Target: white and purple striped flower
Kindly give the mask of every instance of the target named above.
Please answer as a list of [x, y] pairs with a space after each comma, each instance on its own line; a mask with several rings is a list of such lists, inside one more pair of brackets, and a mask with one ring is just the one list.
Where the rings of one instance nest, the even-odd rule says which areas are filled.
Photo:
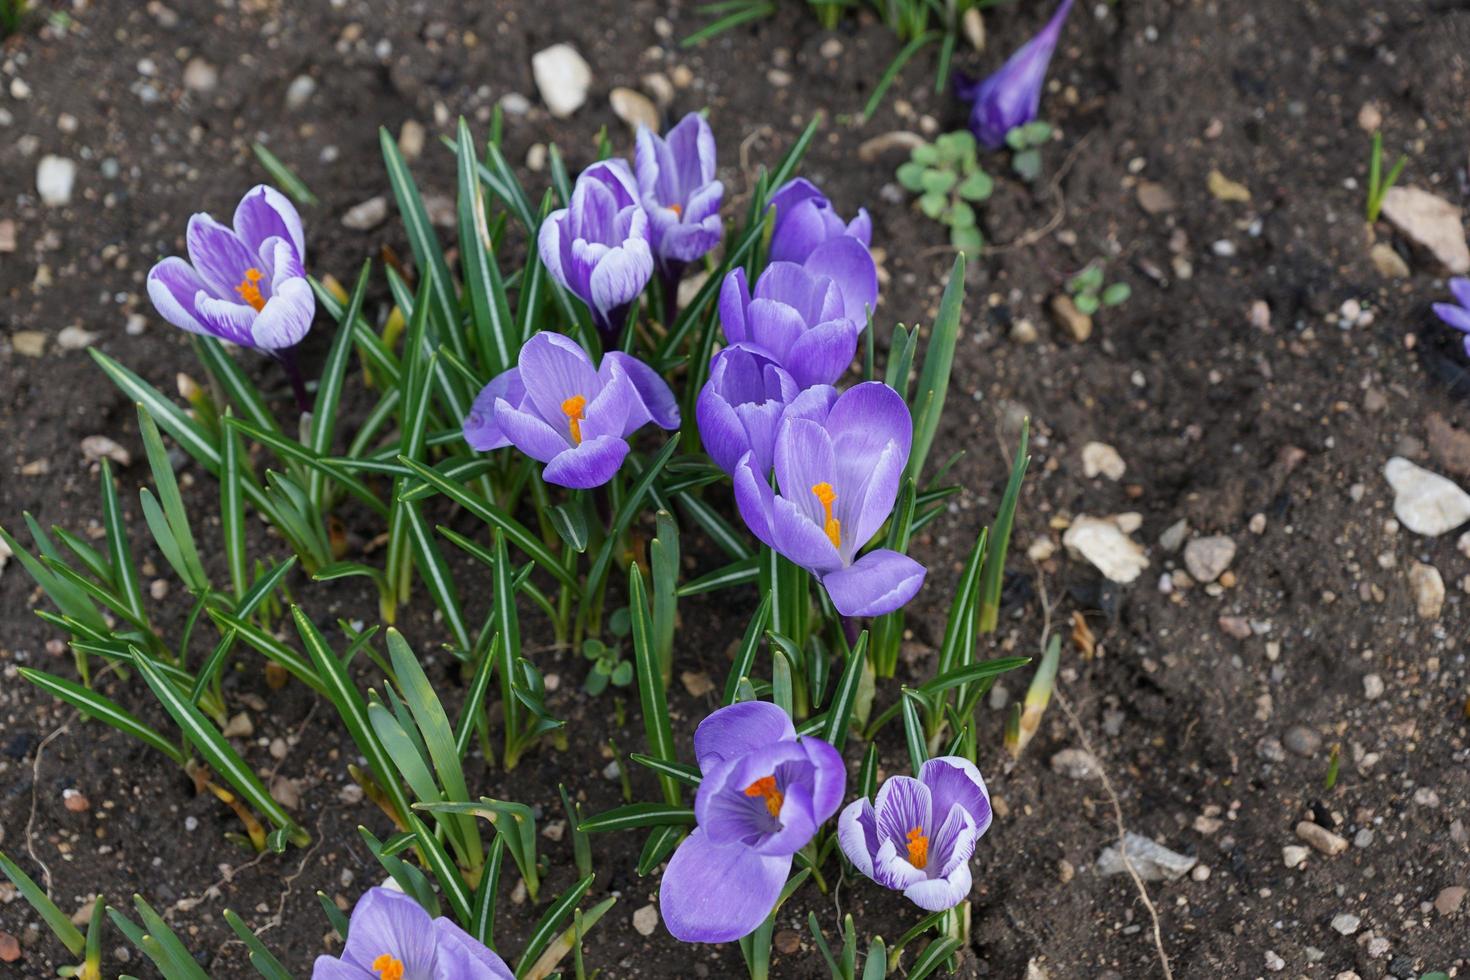
[[639, 200], [639, 189], [625, 160], [603, 160], [587, 168], [577, 178], [569, 207], [550, 213], [538, 233], [538, 253], [551, 276], [588, 306], [606, 348], [614, 348], [630, 307], [646, 286], [654, 269], [649, 240], [649, 219]]
[[1449, 279], [1449, 287], [1456, 302], [1451, 303], [1433, 303], [1433, 310], [1438, 318], [1447, 325], [1466, 334], [1464, 345], [1467, 356], [1470, 356], [1470, 278], [1457, 277]]
[[511, 445], [546, 465], [542, 475], [547, 482], [574, 489], [585, 489], [606, 484], [621, 465], [629, 449], [627, 437], [649, 422], [667, 430], [678, 429], [681, 417], [673, 394], [664, 380], [649, 366], [625, 353], [610, 350], [596, 367], [585, 350], [564, 335], [539, 331], [522, 346], [517, 365], [490, 381], [476, 398], [463, 424], [463, 436], [473, 449], [487, 451]]
[[960, 75], [956, 75], [956, 93], [959, 98], [973, 103], [969, 121], [969, 129], [983, 145], [992, 150], [1004, 145], [1008, 133], [1016, 127], [1034, 121], [1038, 116], [1041, 96], [1049, 64], [1063, 26], [1073, 4], [1073, 0], [1063, 0], [1053, 16], [1041, 31], [1013, 54], [995, 73], [978, 82]]
[[991, 825], [992, 813], [988, 792], [979, 770], [967, 760], [954, 756], [931, 758], [921, 767], [919, 778], [892, 776], [882, 785], [873, 804], [864, 797], [846, 806], [839, 819], [839, 840], [842, 851], [860, 872], [884, 887], [900, 891], [922, 909], [932, 912], [950, 908], [964, 900], [973, 885], [969, 862], [977, 841]]
[[351, 915], [346, 945], [340, 957], [319, 956], [314, 963], [311, 980], [513, 980], [514, 975], [502, 959], [447, 918], [433, 918], [411, 897], [384, 886], [369, 889], [359, 900]]
[[149, 271], [146, 290], [161, 317], [180, 329], [275, 354], [298, 344], [309, 330], [315, 313], [315, 299], [304, 272], [305, 243], [301, 219], [287, 198], [273, 188], [260, 184], [246, 193], [235, 210], [232, 229], [221, 224], [205, 213], [196, 213], [189, 220], [186, 241], [189, 258], [167, 257]]
[[846, 770], [840, 754], [827, 742], [811, 737], [797, 737], [790, 716], [770, 702], [749, 701], [728, 706], [711, 713], [698, 727], [693, 738], [696, 756], [703, 777], [695, 800], [696, 828], [677, 848], [661, 880], [659, 907], [668, 931], [681, 941], [718, 943], [738, 939], [756, 930], [771, 913], [788, 878], [794, 855], [812, 839], [818, 828], [835, 813], [845, 792]]
[[666, 289], [676, 289], [687, 264], [701, 258], [721, 241], [723, 229], [719, 214], [724, 187], [716, 177], [716, 149], [713, 134], [706, 120], [698, 113], [689, 113], [663, 137], [640, 125], [635, 146], [635, 169], [640, 198], [649, 221], [649, 243]]
[[852, 387], [826, 406], [817, 405], [809, 416], [782, 420], [772, 453], [778, 490], [772, 489], [752, 450], [744, 454], [734, 472], [735, 497], [740, 514], [754, 535], [771, 548], [819, 578], [838, 612], [846, 617], [882, 615], [903, 606], [917, 593], [925, 578], [925, 568], [910, 557], [889, 549], [874, 549], [858, 558], [858, 552], [877, 533], [892, 511], [913, 438], [910, 413], [900, 394], [881, 382], [866, 382]]

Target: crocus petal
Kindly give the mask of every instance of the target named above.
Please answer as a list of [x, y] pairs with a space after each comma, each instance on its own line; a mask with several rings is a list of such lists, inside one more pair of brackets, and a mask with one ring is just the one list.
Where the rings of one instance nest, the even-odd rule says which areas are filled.
[[850, 803], [842, 812], [839, 818], [838, 833], [840, 847], [850, 862], [865, 876], [873, 878], [873, 855], [879, 847], [876, 825], [876, 817], [869, 799], [864, 797]]
[[1452, 277], [1448, 282], [1450, 291], [1460, 305], [1470, 310], [1470, 278], [1462, 277]]
[[279, 284], [254, 321], [251, 330], [255, 346], [264, 350], [274, 351], [295, 346], [302, 340], [310, 329], [315, 312], [315, 295], [305, 278], [290, 278]]
[[917, 779], [907, 776], [897, 775], [889, 778], [879, 789], [874, 806], [876, 814], [879, 839], [893, 842], [903, 853], [907, 847], [908, 834], [916, 828], [927, 832], [931, 825], [931, 795], [927, 787]]
[[872, 225], [870, 215], [866, 208], [860, 207], [857, 214], [852, 221], [848, 224], [845, 232], [847, 236], [854, 238], [866, 247], [871, 245]]
[[[880, 845], [873, 858], [873, 879], [881, 885], [888, 888], [902, 890], [927, 879], [928, 875], [925, 871], [917, 868], [908, 860], [906, 841], [901, 845], [889, 838], [883, 837], [880, 830]], [[881, 823], [881, 810], [879, 818]]]
[[811, 804], [817, 824], [823, 823], [837, 811], [845, 792], [846, 768], [841, 756], [833, 746], [820, 738], [804, 737], [798, 740], [800, 746], [806, 754], [813, 768], [813, 787]]
[[236, 209], [232, 222], [235, 233], [251, 251], [259, 253], [262, 244], [271, 237], [281, 237], [292, 245], [297, 256], [304, 261], [305, 255], [305, 239], [300, 216], [287, 197], [272, 187], [265, 185], [256, 185], [243, 196]]
[[[733, 475], [735, 467], [746, 451], [754, 451], [740, 412], [714, 390], [714, 383], [711, 379], [702, 387], [696, 401], [696, 419], [702, 443], [707, 453], [722, 470]], [[765, 458], [758, 451], [753, 462], [758, 472], [769, 472], [769, 446]]]
[[847, 369], [856, 353], [860, 329], [856, 321], [843, 318], [822, 323], [808, 329], [797, 338], [783, 358], [783, 363], [801, 387], [821, 384], [831, 384], [838, 380]]
[[1448, 303], [1434, 303], [1432, 307], [1433, 311], [1444, 323], [1460, 331], [1470, 332], [1470, 309]]
[[590, 299], [592, 307], [606, 314], [626, 306], [642, 292], [652, 275], [653, 261], [648, 242], [642, 237], [628, 239], [623, 245], [610, 249], [593, 268], [590, 280]]
[[709, 215], [696, 223], [680, 222], [665, 229], [658, 248], [661, 257], [666, 261], [689, 263], [701, 258], [718, 244], [722, 237], [723, 227], [717, 215]]
[[966, 898], [972, 888], [972, 875], [968, 863], [961, 863], [946, 877], [927, 879], [915, 883], [904, 889], [903, 895], [924, 911], [934, 912], [954, 907]]
[[772, 467], [775, 439], [784, 411], [784, 406], [777, 400], [769, 400], [758, 403], [747, 403], [736, 406], [734, 411], [743, 434], [745, 446], [754, 452], [756, 466], [761, 473], [768, 473]]
[[186, 243], [190, 261], [215, 298], [237, 301], [241, 298], [236, 288], [245, 282], [245, 272], [261, 265], [257, 252], [248, 248], [232, 230], [220, 224], [207, 214], [197, 213], [190, 218], [186, 235]]
[[1034, 120], [1037, 115], [1046, 73], [1062, 27], [1074, 1], [1064, 0], [1045, 27], [1011, 56], [1001, 68], [975, 87], [970, 127], [979, 141], [991, 149], [1001, 147], [1010, 129]]
[[466, 442], [473, 448], [480, 451], [488, 451], [510, 445], [510, 440], [499, 427], [495, 420], [495, 405], [497, 400], [504, 399], [513, 407], [519, 407], [525, 396], [525, 390], [520, 380], [519, 369], [514, 367], [493, 378], [479, 393], [463, 423], [462, 431]]
[[857, 384], [845, 391], [833, 402], [825, 424], [832, 437], [834, 449], [839, 459], [868, 459], [877, 455], [890, 441], [899, 444], [902, 461], [906, 464], [909, 455], [913, 432], [910, 412], [902, 397], [894, 389], [883, 383], [874, 381]]
[[602, 382], [588, 354], [576, 343], [563, 335], [547, 331], [535, 333], [523, 346], [517, 359], [522, 381], [529, 399], [542, 419], [549, 423], [555, 423], [559, 430], [567, 418], [562, 406], [568, 399], [579, 396], [591, 402], [601, 390]]
[[775, 496], [764, 474], [758, 473], [755, 468], [754, 454], [748, 451], [737, 464], [732, 477], [737, 508], [746, 525], [757, 538], [768, 546], [775, 547], [775, 534], [772, 526], [775, 512]]
[[793, 855], [812, 840], [821, 821], [816, 819], [812, 798], [813, 786], [805, 780], [790, 783], [784, 787], [782, 805], [779, 816], [779, 827], [775, 832], [761, 838], [754, 846], [758, 853], [765, 855]]
[[784, 215], [778, 210], [777, 224], [771, 238], [769, 260], [773, 262], [792, 262], [800, 264], [829, 236], [824, 214], [826, 207], [824, 197], [820, 205], [813, 198], [794, 204]]
[[814, 523], [806, 513], [785, 496], [777, 496], [774, 501], [772, 527], [774, 538], [773, 547], [786, 558], [820, 576], [836, 572], [842, 565], [842, 556], [821, 525]]
[[727, 341], [733, 344], [746, 340], [748, 336], [748, 329], [746, 311], [751, 301], [751, 297], [744, 267], [733, 270], [728, 274], [722, 283], [718, 304], [722, 330]]
[[867, 473], [851, 459], [842, 459], [838, 466], [838, 495], [834, 510], [844, 530], [841, 550], [845, 562], [851, 562], [856, 554], [880, 529], [892, 511], [905, 465], [896, 445], [890, 442], [876, 457], [867, 457]]
[[203, 282], [190, 264], [180, 257], [167, 257], [152, 267], [147, 278], [147, 288], [150, 299], [161, 316], [172, 325], [193, 333], [206, 335], [210, 332], [194, 313], [195, 294], [207, 291]]
[[737, 758], [758, 748], [795, 739], [795, 731], [791, 718], [783, 709], [769, 702], [747, 701], [726, 706], [708, 715], [699, 725], [694, 734], [695, 758], [703, 772], [716, 763]]
[[920, 769], [919, 780], [930, 788], [933, 810], [936, 815], [946, 815], [957, 804], [972, 817], [977, 836], [983, 835], [991, 823], [992, 813], [986, 784], [978, 768], [970, 761], [958, 756], [945, 756], [929, 759]]
[[493, 414], [495, 426], [508, 442], [527, 455], [543, 463], [548, 463], [571, 447], [569, 431], [565, 433], [554, 429], [537, 415], [513, 406], [503, 398], [499, 398], [494, 402]]
[[315, 959], [310, 980], [380, 980], [381, 975], [343, 961], [337, 958], [323, 955]]
[[730, 340], [736, 345], [768, 357], [785, 367], [801, 383], [800, 373], [791, 359], [791, 352], [806, 331], [807, 325], [796, 308], [778, 300], [758, 298], [752, 300], [746, 310], [747, 335], [743, 341]]
[[472, 937], [447, 917], [433, 919], [433, 926], [438, 948], [439, 980], [514, 980], [514, 974], [500, 957]]
[[585, 440], [580, 445], [562, 452], [544, 467], [543, 477], [547, 482], [572, 489], [588, 489], [605, 484], [617, 472], [629, 450], [628, 442], [616, 436], [605, 435]]
[[646, 423], [647, 413], [630, 378], [617, 362], [608, 365], [607, 380], [596, 397], [585, 405], [585, 415], [580, 424], [580, 435], [584, 441], [604, 436], [626, 440], [626, 435]]
[[650, 366], [638, 359], [620, 351], [610, 351], [604, 355], [602, 363], [599, 367], [599, 376], [607, 382], [613, 364], [618, 365], [626, 374], [641, 400], [645, 412], [637, 425], [630, 428], [624, 434], [629, 434], [647, 421], [651, 421], [660, 428], [671, 431], [680, 428], [680, 415], [677, 400], [666, 381]]
[[254, 347], [252, 328], [258, 314], [248, 305], [215, 298], [203, 290], [195, 295], [194, 306], [195, 315], [208, 333], [216, 337], [244, 347]]
[[738, 939], [756, 930], [772, 912], [790, 871], [792, 856], [762, 855], [741, 844], [714, 845], [699, 827], [678, 847], [661, 881], [659, 907], [665, 924], [671, 934], [683, 942], [725, 942]]
[[944, 877], [953, 871], [957, 865], [968, 863], [973, 853], [978, 836], [973, 820], [968, 812], [962, 806], [952, 806], [946, 816], [936, 808], [932, 809], [934, 822], [939, 824], [937, 829], [932, 823], [928, 829], [929, 839], [928, 849], [929, 871], [931, 877]]
[[830, 483], [836, 478], [836, 465], [831, 438], [823, 426], [809, 419], [789, 419], [784, 423], [778, 436], [774, 458], [775, 472], [781, 495], [796, 506], [799, 512], [820, 530], [826, 521], [824, 506], [813, 488], [824, 483]]
[[850, 566], [826, 574], [821, 580], [838, 612], [845, 616], [877, 616], [896, 610], [911, 600], [921, 587], [926, 573], [925, 568], [910, 557], [888, 549], [878, 549], [863, 556]]
[[342, 959], [363, 969], [370, 969], [374, 960], [381, 955], [388, 954], [402, 962], [408, 977], [425, 975], [432, 969], [435, 953], [434, 932], [429, 914], [412, 898], [400, 892], [380, 887], [368, 890], [358, 901], [351, 915], [349, 933]]
[[870, 312], [876, 308], [879, 290], [875, 263], [866, 245], [856, 238], [843, 235], [826, 241], [816, 247], [804, 263], [804, 268], [812, 274], [831, 278], [841, 293], [844, 304], [844, 316], [858, 325], [859, 332], [867, 326]]

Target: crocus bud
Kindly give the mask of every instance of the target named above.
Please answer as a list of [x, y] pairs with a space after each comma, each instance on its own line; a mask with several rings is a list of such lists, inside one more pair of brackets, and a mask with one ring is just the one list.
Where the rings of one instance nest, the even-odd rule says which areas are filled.
[[956, 75], [956, 94], [960, 99], [973, 102], [968, 126], [980, 142], [991, 150], [1003, 146], [1009, 131], [1036, 119], [1048, 66], [1073, 0], [1063, 0], [1051, 19], [1041, 31], [1012, 55], [999, 70], [978, 83], [963, 76]]

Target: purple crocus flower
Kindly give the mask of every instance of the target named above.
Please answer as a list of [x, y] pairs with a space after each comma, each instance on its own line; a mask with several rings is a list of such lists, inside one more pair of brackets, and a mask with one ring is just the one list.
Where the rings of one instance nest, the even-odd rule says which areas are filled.
[[188, 260], [173, 255], [155, 264], [147, 276], [148, 295], [161, 316], [176, 327], [272, 354], [284, 363], [304, 405], [304, 391], [290, 351], [309, 331], [315, 312], [315, 298], [304, 272], [305, 246], [303, 228], [298, 212], [284, 195], [270, 186], [258, 185], [245, 194], [234, 212], [232, 229], [201, 212], [190, 217], [186, 237]]
[[867, 310], [876, 302], [877, 284], [866, 249], [854, 239], [844, 237], [829, 241], [815, 250], [804, 265], [784, 261], [772, 262], [761, 274], [752, 293], [743, 267], [730, 271], [722, 285], [718, 306], [724, 334], [730, 345], [762, 355], [789, 372], [800, 388], [833, 383], [844, 373], [856, 352], [858, 338], [867, 323]]
[[724, 185], [715, 178], [716, 152], [714, 137], [706, 120], [698, 113], [689, 113], [663, 137], [640, 125], [636, 136], [635, 169], [641, 201], [649, 221], [649, 241], [666, 290], [676, 291], [687, 264], [702, 257], [719, 243], [724, 230], [719, 215]]
[[564, 335], [539, 331], [522, 346], [516, 366], [496, 377], [481, 390], [463, 424], [463, 435], [473, 449], [487, 451], [511, 445], [546, 465], [542, 476], [548, 482], [576, 490], [604, 485], [619, 468], [629, 449], [627, 437], [649, 422], [669, 431], [680, 427], [679, 411], [671, 389], [651, 367], [625, 353], [610, 350], [596, 368], [586, 351]]
[[1012, 55], [1000, 69], [980, 82], [956, 74], [956, 93], [961, 100], [973, 102], [968, 127], [981, 143], [992, 150], [1004, 145], [1008, 131], [1037, 119], [1046, 73], [1063, 26], [1074, 0], [1063, 0], [1054, 15], [1041, 31]]
[[816, 385], [801, 391], [791, 375], [766, 356], [734, 346], [718, 352], [712, 360], [709, 377], [699, 394], [696, 404], [698, 427], [706, 450], [717, 465], [732, 476], [745, 452], [753, 452], [753, 465], [759, 474], [771, 472], [776, 435], [783, 420], [796, 417], [824, 417], [837, 394], [830, 385]]
[[926, 570], [910, 557], [889, 549], [876, 549], [857, 559], [857, 553], [876, 533], [891, 513], [910, 450], [912, 427], [909, 410], [897, 392], [880, 382], [866, 382], [853, 387], [835, 399], [825, 417], [793, 418], [783, 421], [775, 442], [774, 465], [779, 492], [773, 491], [751, 452], [742, 457], [734, 475], [736, 501], [743, 520], [759, 540], [820, 578], [838, 612], [846, 617], [888, 614], [908, 602], [922, 585]]
[[539, 255], [553, 278], [588, 305], [605, 344], [610, 350], [624, 325], [628, 309], [647, 284], [654, 268], [649, 243], [649, 219], [639, 202], [638, 187], [628, 166], [623, 160], [603, 160], [587, 168], [577, 178], [569, 207], [552, 212], [541, 226], [538, 237]]
[[369, 889], [359, 900], [350, 917], [347, 941], [341, 957], [319, 956], [313, 965], [312, 980], [513, 980], [514, 975], [502, 959], [447, 918], [433, 918], [411, 897], [384, 886]]
[[772, 912], [789, 874], [794, 854], [809, 842], [820, 826], [835, 813], [845, 791], [846, 773], [840, 754], [827, 742], [811, 737], [797, 738], [790, 716], [772, 703], [751, 701], [720, 708], [701, 722], [694, 735], [695, 754], [703, 777], [694, 805], [698, 826], [677, 848], [662, 878], [659, 906], [669, 933], [684, 942], [725, 942], [741, 938], [758, 928]]
[[1433, 310], [1440, 320], [1455, 329], [1467, 334], [1464, 340], [1465, 351], [1470, 357], [1470, 278], [1457, 277], [1449, 279], [1449, 287], [1455, 299], [1454, 303], [1433, 303]]
[[803, 178], [794, 178], [783, 185], [772, 195], [769, 206], [777, 212], [770, 244], [769, 260], [804, 263], [818, 246], [834, 238], [851, 237], [867, 249], [871, 241], [871, 219], [866, 209], [860, 208], [856, 217], [850, 222], [843, 222], [827, 198], [814, 184]]
[[919, 778], [892, 776], [879, 788], [875, 804], [863, 798], [846, 806], [839, 819], [839, 842], [844, 853], [859, 871], [882, 886], [900, 891], [922, 909], [932, 912], [950, 908], [964, 900], [973, 885], [969, 862], [977, 841], [990, 826], [992, 814], [988, 792], [979, 770], [967, 760], [954, 756], [931, 758], [921, 767]]

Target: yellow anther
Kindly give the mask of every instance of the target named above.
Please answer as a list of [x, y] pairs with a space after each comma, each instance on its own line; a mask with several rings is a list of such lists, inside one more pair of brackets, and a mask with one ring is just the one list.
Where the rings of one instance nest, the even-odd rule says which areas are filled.
[[264, 308], [266, 302], [258, 285], [264, 275], [258, 268], [250, 268], [245, 271], [243, 280], [234, 289], [245, 302], [258, 312]]
[[372, 969], [380, 975], [380, 980], [403, 980], [404, 974], [404, 966], [401, 960], [386, 953], [376, 957], [372, 963]]
[[744, 789], [744, 794], [749, 797], [763, 797], [769, 814], [773, 817], [779, 817], [784, 800], [784, 795], [777, 787], [775, 775], [768, 775], [757, 780]]
[[923, 834], [923, 827], [915, 827], [908, 832], [907, 837], [908, 862], [915, 868], [921, 870], [926, 869], [928, 858], [928, 850], [929, 838]]
[[817, 498], [823, 507], [825, 516], [823, 530], [835, 548], [841, 547], [840, 521], [832, 515], [832, 505], [836, 498], [836, 494], [830, 483], [822, 482], [811, 487], [811, 491]]
[[563, 401], [561, 408], [563, 412], [567, 417], [570, 431], [570, 435], [574, 445], [580, 445], [582, 438], [580, 426], [581, 421], [585, 419], [584, 413], [587, 399], [581, 395], [575, 395]]

